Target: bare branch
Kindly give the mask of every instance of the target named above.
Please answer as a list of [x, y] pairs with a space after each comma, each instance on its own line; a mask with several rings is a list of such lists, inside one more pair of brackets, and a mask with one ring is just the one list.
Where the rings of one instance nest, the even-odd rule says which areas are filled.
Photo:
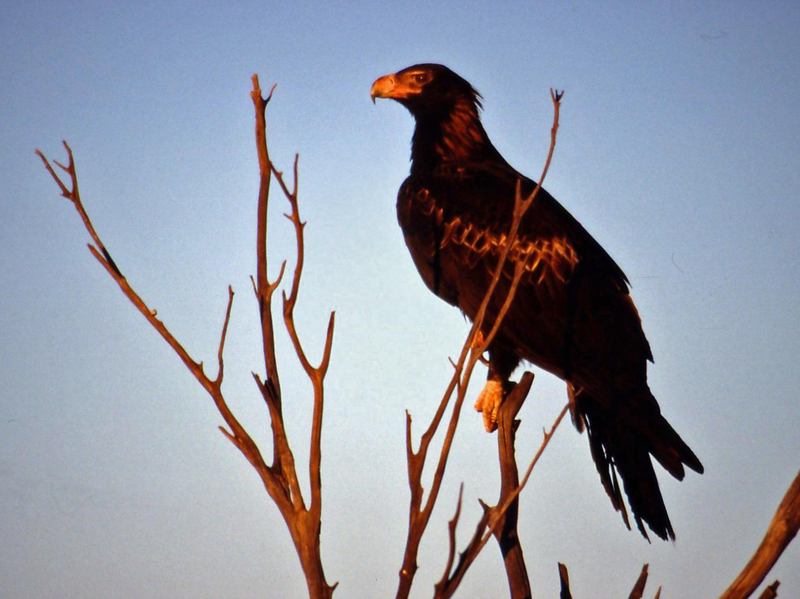
[[438, 596], [445, 597], [452, 596], [469, 568], [488, 539], [484, 539], [484, 529], [489, 522], [494, 522], [494, 533], [501, 547], [512, 599], [523, 599], [531, 597], [531, 589], [517, 533], [517, 499], [506, 502], [507, 498], [518, 488], [518, 476], [514, 452], [514, 438], [518, 422], [515, 418], [529, 391], [534, 378], [532, 373], [526, 371], [520, 381], [504, 400], [500, 408], [498, 424], [498, 449], [501, 467], [501, 488], [498, 506], [505, 506], [502, 512], [496, 507], [490, 507], [481, 501], [485, 512], [479, 521], [472, 539], [462, 554], [455, 570], [447, 569], [446, 577], [436, 587]]
[[461, 553], [461, 558], [451, 578], [449, 591], [451, 596], [467, 571], [491, 537], [498, 534], [501, 525], [504, 521], [503, 517], [508, 511], [526, 485], [539, 459], [543, 453], [568, 410], [568, 403], [561, 411], [552, 425], [549, 431], [544, 431], [544, 439], [529, 465], [521, 482], [517, 487], [509, 491], [501, 501], [494, 508], [485, 508], [485, 512], [479, 523], [475, 534], [465, 550]]
[[569, 577], [567, 567], [562, 563], [558, 563], [558, 567], [560, 584], [560, 599], [572, 599], [572, 595], [570, 590], [569, 581]]
[[121, 278], [122, 274], [103, 244], [82, 204], [78, 184], [77, 175], [73, 153], [68, 143], [63, 139], [62, 144], [67, 152], [69, 161], [66, 166], [54, 160], [55, 164], [70, 176], [70, 187], [68, 187], [56, 173], [43, 153], [37, 149], [36, 153], [43, 162], [46, 169], [61, 190], [61, 195], [73, 203], [94, 243], [110, 267]]
[[329, 366], [332, 347], [333, 335], [335, 320], [335, 313], [333, 310], [330, 314], [329, 320], [326, 332], [326, 337], [320, 364], [317, 370], [319, 371], [320, 375], [324, 377], [327, 372]]
[[234, 435], [223, 426], [218, 426], [218, 428], [223, 435], [236, 447], [241, 451], [242, 449], [239, 442]]
[[[262, 342], [267, 380], [275, 390], [275, 399], [279, 414], [281, 411], [281, 401], [280, 384], [274, 340], [274, 328], [270, 312], [271, 296], [275, 288], [268, 280], [267, 241], [267, 227], [271, 165], [266, 136], [266, 108], [271, 98], [276, 86], [272, 86], [266, 98], [262, 96], [258, 75], [253, 74], [251, 97], [254, 105], [256, 116], [255, 136], [259, 167], [259, 187], [257, 217], [257, 240], [256, 249], [257, 259], [256, 286], [259, 305], [259, 314], [262, 327]], [[282, 268], [277, 280], [282, 277]]]
[[648, 569], [649, 567], [647, 563], [645, 563], [635, 584], [629, 596], [629, 599], [640, 599], [642, 598], [647, 581], [648, 577]]
[[223, 354], [226, 337], [231, 314], [234, 295], [233, 288], [229, 285], [228, 289], [229, 297], [224, 321], [220, 337], [217, 356], [218, 356], [218, 373], [214, 382], [217, 387], [221, 386], [224, 373], [224, 367]]
[[453, 518], [448, 523], [448, 535], [449, 539], [448, 550], [448, 556], [443, 575], [439, 582], [435, 585], [438, 593], [440, 587], [446, 586], [454, 562], [457, 549], [457, 539], [456, 535], [457, 527], [460, 518], [463, 496], [463, 482], [459, 487], [459, 491], [456, 508]]
[[777, 580], [764, 589], [764, 591], [759, 595], [759, 599], [775, 599], [778, 595], [777, 590], [781, 583]]
[[[314, 368], [309, 362], [296, 330], [294, 314], [304, 263], [304, 223], [300, 221], [298, 201], [298, 158], [296, 154], [293, 167], [294, 188], [291, 192], [284, 183], [282, 175], [270, 160], [266, 143], [264, 111], [271, 94], [264, 100], [261, 95], [258, 78], [254, 75], [252, 96], [255, 105], [257, 122], [256, 133], [260, 172], [257, 293], [259, 297], [267, 379], [263, 384], [255, 377], [270, 411], [276, 467], [287, 484], [296, 512], [287, 519], [306, 578], [310, 594], [315, 597], [330, 597], [336, 587], [327, 584], [322, 567], [319, 544], [322, 502], [321, 477], [321, 440], [324, 397], [324, 381], [331, 355], [334, 326], [334, 313], [330, 315], [320, 367]], [[291, 207], [289, 218], [294, 225], [297, 257], [289, 295], [283, 294], [283, 320], [297, 357], [311, 382], [313, 390], [313, 411], [310, 436], [309, 464], [310, 506], [306, 508], [297, 480], [293, 457], [286, 434], [281, 411], [281, 393], [278, 378], [271, 305], [272, 296], [284, 274], [286, 263], [282, 263], [277, 279], [270, 284], [267, 277], [266, 250], [266, 224], [269, 183], [273, 174]]]
[[69, 185], [63, 181], [41, 151], [36, 152], [64, 197], [72, 202], [93, 242], [88, 245], [90, 251], [119, 286], [123, 293], [169, 345], [213, 400], [227, 427], [220, 426], [220, 431], [239, 450], [258, 473], [266, 490], [280, 511], [291, 535], [305, 575], [310, 597], [316, 598], [330, 598], [336, 585], [327, 585], [322, 567], [319, 544], [321, 503], [320, 449], [323, 397], [323, 380], [330, 360], [335, 314], [330, 315], [321, 365], [317, 370], [309, 367], [294, 329], [292, 313], [302, 270], [303, 237], [297, 207], [297, 159], [294, 167], [295, 189], [288, 197], [296, 220], [297, 243], [299, 258], [292, 284], [291, 307], [283, 315], [298, 356], [309, 374], [314, 390], [314, 412], [311, 437], [310, 477], [311, 481], [311, 510], [306, 509], [295, 470], [293, 456], [286, 433], [282, 415], [282, 401], [275, 349], [271, 299], [283, 276], [286, 262], [282, 263], [276, 281], [270, 282], [267, 275], [267, 212], [272, 167], [267, 149], [265, 111], [275, 85], [266, 98], [262, 97], [258, 77], [254, 75], [251, 97], [256, 111], [256, 142], [260, 171], [257, 238], [257, 271], [255, 279], [251, 278], [258, 301], [262, 329], [263, 351], [267, 377], [264, 383], [255, 372], [253, 377], [268, 407], [273, 437], [274, 457], [272, 467], [267, 465], [254, 441], [232, 413], [223, 395], [224, 361], [223, 356], [234, 296], [232, 288], [228, 286], [228, 301], [217, 350], [218, 373], [213, 381], [205, 374], [202, 363], [193, 359], [182, 345], [132, 287], [116, 265], [93, 225], [81, 202], [73, 153], [68, 144], [63, 142], [69, 158], [67, 165], [55, 162], [70, 178]]
[[529, 197], [532, 202], [538, 193], [551, 163], [555, 148], [560, 116], [560, 103], [565, 93], [564, 90], [558, 90], [551, 87], [550, 95], [553, 106], [554, 112], [553, 122], [551, 128], [551, 140], [547, 156], [537, 185]]
[[325, 341], [319, 366], [315, 367], [310, 363], [297, 331], [294, 316], [294, 310], [299, 294], [299, 289], [304, 266], [304, 232], [305, 224], [300, 217], [297, 192], [299, 183], [298, 168], [299, 156], [295, 155], [293, 167], [293, 190], [289, 189], [283, 178], [283, 174], [270, 162], [270, 171], [274, 175], [290, 206], [290, 212], [286, 216], [294, 226], [296, 243], [296, 261], [289, 293], [283, 292], [283, 317], [285, 326], [298, 359], [310, 380], [313, 388], [313, 410], [310, 440], [309, 471], [311, 494], [310, 510], [318, 520], [321, 508], [321, 433], [324, 399], [323, 382], [329, 366], [333, 338], [335, 315], [332, 311], [329, 319]]
[[[205, 373], [201, 363], [193, 359], [182, 345], [157, 316], [157, 311], [150, 308], [132, 287], [116, 266], [83, 206], [78, 187], [74, 157], [68, 144], [64, 142], [69, 158], [69, 164], [61, 167], [70, 174], [72, 185], [68, 188], [57, 176], [51, 167], [47, 169], [62, 190], [62, 194], [71, 201], [84, 222], [85, 227], [96, 244], [89, 244], [89, 250], [118, 285], [121, 291], [169, 345], [196, 379], [212, 398], [218, 410], [232, 433], [226, 432], [226, 436], [235, 438], [235, 444], [260, 474], [269, 493], [284, 510], [289, 506], [280, 502], [281, 493], [279, 481], [273, 476], [264, 462], [255, 444], [229, 408], [222, 394], [219, 382], [210, 379]], [[231, 289], [224, 330], [226, 330], [231, 306], [232, 294]], [[39, 154], [45, 164], [50, 165], [47, 159], [40, 151]], [[223, 345], [221, 340], [219, 358]]]
[[[506, 398], [499, 409], [497, 435], [501, 480], [500, 496], [497, 505], [503, 505], [506, 499], [519, 485], [519, 480], [515, 452], [516, 431], [520, 423], [516, 418], [528, 394], [534, 379], [533, 373], [525, 372], [520, 381]], [[495, 533], [504, 561], [511, 599], [529, 599], [532, 593], [522, 549], [517, 530], [519, 507], [519, 496], [509, 503], [507, 511], [499, 517]]]
[[740, 574], [722, 595], [719, 599], [738, 599], [748, 597], [756, 590], [800, 529], [800, 472], [798, 472], [778, 507], [761, 543], [755, 553]]

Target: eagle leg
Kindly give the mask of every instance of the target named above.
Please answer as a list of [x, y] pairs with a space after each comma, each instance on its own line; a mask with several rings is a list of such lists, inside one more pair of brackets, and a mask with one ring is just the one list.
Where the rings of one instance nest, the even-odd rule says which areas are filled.
[[510, 375], [519, 363], [519, 359], [516, 355], [501, 344], [493, 343], [489, 350], [489, 364], [487, 380], [474, 405], [475, 410], [482, 413], [484, 427], [487, 432], [492, 432], [496, 430], [499, 410], [503, 400], [513, 386], [510, 380]]

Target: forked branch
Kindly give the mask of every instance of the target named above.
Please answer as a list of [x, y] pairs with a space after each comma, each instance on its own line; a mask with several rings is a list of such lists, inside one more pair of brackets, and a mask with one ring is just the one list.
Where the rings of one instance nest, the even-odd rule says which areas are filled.
[[[516, 512], [508, 520], [509, 510], [518, 505], [518, 497], [527, 484], [536, 465], [567, 412], [570, 405], [566, 404], [562, 409], [549, 429], [544, 431], [542, 442], [528, 466], [520, 483], [516, 487], [501, 486], [501, 495], [497, 505], [492, 507], [482, 503], [484, 512], [467, 547], [461, 552], [459, 562], [453, 572], [447, 571], [437, 585], [436, 597], [446, 598], [452, 596], [469, 568], [492, 536], [497, 538], [503, 553], [512, 599], [532, 596], [516, 529]], [[523, 388], [521, 393], [515, 396], [513, 390], [509, 397], [513, 400], [507, 408], [508, 414], [518, 410], [527, 393], [527, 389]], [[504, 452], [511, 450], [513, 457], [513, 445], [500, 449], [501, 469], [510, 467]], [[524, 384], [529, 388], [532, 381], [532, 374], [529, 382], [521, 381], [518, 387]], [[498, 435], [506, 436], [510, 433], [507, 428], [502, 434], [498, 426]], [[516, 425], [505, 420], [504, 427]], [[503, 446], [504, 440], [499, 438], [497, 442]], [[515, 465], [512, 476], [516, 475]]]
[[[305, 575], [310, 597], [323, 599], [331, 597], [335, 587], [326, 582], [320, 555], [321, 505], [321, 435], [325, 377], [330, 359], [334, 326], [333, 312], [329, 321], [320, 366], [311, 367], [296, 331], [293, 312], [302, 273], [304, 244], [297, 200], [297, 159], [294, 167], [295, 187], [290, 193], [270, 160], [266, 139], [266, 108], [275, 86], [265, 98], [254, 74], [252, 96], [256, 114], [256, 140], [260, 180], [258, 200], [257, 252], [257, 270], [253, 285], [258, 302], [262, 333], [265, 379], [254, 373], [253, 377], [267, 405], [273, 436], [273, 462], [267, 465], [255, 442], [230, 410], [222, 391], [225, 364], [223, 356], [234, 296], [233, 290], [228, 287], [228, 301], [217, 350], [218, 372], [213, 379], [206, 374], [202, 363], [193, 359], [182, 345], [132, 287], [115, 262], [96, 230], [82, 203], [73, 153], [68, 144], [64, 142], [68, 157], [68, 164], [53, 163], [68, 174], [68, 182], [61, 178], [43, 153], [37, 150], [37, 154], [65, 197], [73, 204], [93, 242], [88, 248], [118, 285], [123, 293], [170, 346], [213, 400], [228, 427], [220, 427], [221, 432], [236, 446], [258, 473], [266, 490], [280, 511], [291, 535]], [[298, 258], [293, 275], [290, 295], [284, 298], [283, 320], [298, 358], [309, 376], [313, 390], [309, 472], [311, 495], [310, 508], [306, 507], [296, 472], [291, 448], [283, 420], [282, 395], [275, 349], [272, 297], [284, 274], [285, 262], [281, 265], [275, 281], [269, 281], [267, 258], [267, 222], [270, 181], [274, 172], [291, 207], [290, 218], [295, 226]]]

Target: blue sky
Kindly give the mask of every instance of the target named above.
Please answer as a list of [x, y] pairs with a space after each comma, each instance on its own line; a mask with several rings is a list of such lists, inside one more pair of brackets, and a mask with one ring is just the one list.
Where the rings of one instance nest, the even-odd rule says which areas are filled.
[[[271, 155], [288, 171], [295, 151], [300, 153], [301, 209], [307, 225], [307, 267], [297, 318], [312, 357], [319, 355], [328, 309], [338, 311], [324, 434], [323, 551], [329, 580], [339, 580], [342, 598], [393, 594], [404, 541], [407, 493], [403, 443], [404, 409], [420, 424], [431, 416], [467, 327], [461, 315], [428, 293], [415, 273], [396, 223], [393, 198], [407, 171], [412, 119], [398, 104], [369, 102], [369, 85], [378, 76], [421, 61], [445, 62], [484, 94], [484, 123], [496, 146], [520, 171], [537, 174], [546, 153], [551, 112], [548, 87], [566, 89], [557, 152], [546, 186], [606, 248], [627, 273], [656, 359], [649, 380], [665, 414], [700, 456], [707, 474], [660, 480], [679, 540], [649, 545], [622, 525], [601, 488], [584, 437], [568, 426], [559, 430], [522, 499], [521, 533], [535, 592], [552, 597], [557, 587], [556, 561], [568, 563], [575, 596], [621, 596], [630, 589], [644, 561], [669, 597], [701, 597], [718, 595], [750, 556], [799, 464], [800, 313], [800, 114], [795, 107], [800, 88], [800, 10], [795, 3], [409, 3], [390, 7], [380, 3], [60, 3], [0, 5], [0, 238], [4, 249], [0, 264], [0, 380], [0, 595], [7, 597], [303, 597], [304, 586], [285, 526], [248, 465], [216, 429], [221, 420], [205, 394], [87, 252], [85, 231], [32, 152], [36, 148], [62, 159], [61, 138], [75, 150], [85, 205], [123, 272], [197, 359], [213, 362], [229, 284], [237, 291], [227, 350], [226, 396], [266, 447], [269, 431], [249, 371], [259, 368], [256, 310], [248, 278], [254, 271], [256, 171], [249, 75], [279, 84], [268, 114]], [[464, 413], [440, 505], [423, 546], [415, 597], [427, 597], [443, 566], [446, 529], [460, 482], [465, 483], [464, 543], [479, 512], [476, 499], [496, 496], [495, 442], [471, 411]], [[541, 372], [523, 412], [517, 454], [529, 457], [565, 399], [563, 384]], [[287, 418], [299, 461], [310, 415], [310, 391], [281, 339]], [[463, 596], [502, 596], [506, 588], [498, 552], [490, 545], [464, 581]], [[274, 203], [270, 244], [274, 264], [294, 250], [279, 198]], [[773, 573], [789, 597], [800, 589], [800, 549], [794, 545]]]

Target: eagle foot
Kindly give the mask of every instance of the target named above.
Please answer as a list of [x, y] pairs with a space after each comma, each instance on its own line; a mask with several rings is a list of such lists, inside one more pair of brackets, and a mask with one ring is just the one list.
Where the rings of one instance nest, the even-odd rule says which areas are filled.
[[497, 424], [499, 409], [504, 397], [504, 388], [500, 381], [489, 379], [475, 402], [474, 406], [477, 411], [482, 413], [484, 427], [487, 432], [492, 432], [497, 429]]

